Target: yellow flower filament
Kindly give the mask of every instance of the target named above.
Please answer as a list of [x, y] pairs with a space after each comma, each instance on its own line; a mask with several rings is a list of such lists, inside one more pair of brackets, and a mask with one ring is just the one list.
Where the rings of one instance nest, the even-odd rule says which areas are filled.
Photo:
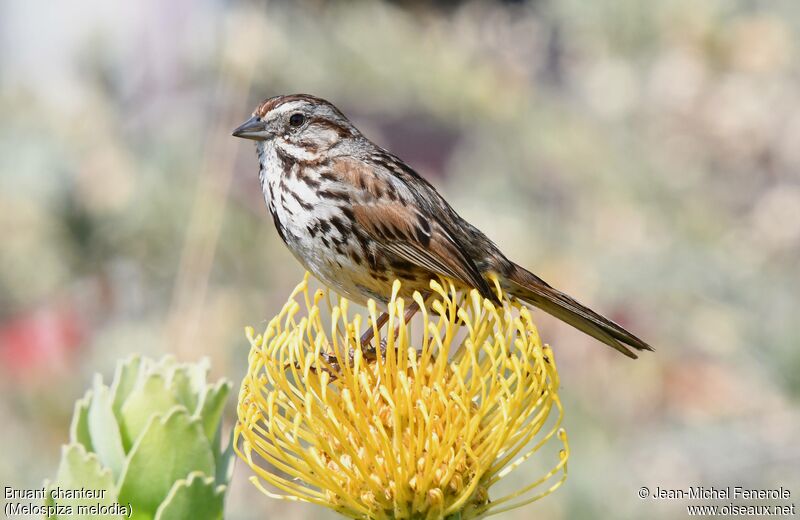
[[[398, 296], [399, 282], [395, 282], [386, 327], [377, 330], [378, 309], [369, 301], [366, 322], [386, 343], [386, 354], [370, 361], [364, 358], [359, 347], [364, 318], [358, 313], [350, 320], [348, 300], [340, 299], [333, 305], [326, 290], [310, 295], [307, 274], [281, 311], [257, 337], [250, 327], [247, 332], [251, 345], [248, 373], [243, 382], [239, 396], [235, 451], [257, 474], [251, 479], [267, 496], [287, 500], [301, 500], [328, 507], [354, 519], [442, 518], [459, 513], [461, 518], [475, 518], [506, 511], [546, 496], [564, 482], [569, 451], [565, 433], [560, 427], [563, 412], [557, 393], [559, 382], [551, 348], [543, 346], [527, 309], [504, 296], [495, 282], [503, 306], [496, 306], [473, 291], [463, 295], [449, 281], [431, 282], [432, 296], [427, 303], [415, 292], [423, 332], [412, 339], [412, 327], [403, 323], [406, 301]], [[489, 500], [489, 488], [525, 462], [556, 435], [563, 445], [551, 471], [513, 493]], [[337, 371], [327, 366], [319, 354], [329, 352], [342, 361]], [[321, 315], [320, 304], [331, 309], [327, 328]], [[355, 354], [352, 363], [346, 363], [349, 351]], [[267, 490], [262, 481], [278, 490]]]

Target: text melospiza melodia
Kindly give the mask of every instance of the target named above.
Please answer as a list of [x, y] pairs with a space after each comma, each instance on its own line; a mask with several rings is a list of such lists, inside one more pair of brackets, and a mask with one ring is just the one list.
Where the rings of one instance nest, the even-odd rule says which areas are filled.
[[486, 279], [493, 272], [508, 293], [545, 311], [632, 358], [637, 356], [630, 350], [653, 350], [650, 346], [623, 328], [549, 285], [537, 276], [507, 259], [497, 246], [479, 230], [459, 216], [432, 186], [401, 160], [370, 141], [331, 103], [316, 97], [298, 94], [268, 98], [259, 105], [251, 118], [233, 132], [234, 136], [255, 140], [260, 167], [259, 176], [265, 199], [280, 237], [303, 265], [324, 283], [353, 301], [363, 304], [369, 297], [384, 304], [390, 295], [393, 279], [401, 279], [404, 294], [429, 292], [429, 280], [440, 274], [478, 290], [484, 297], [497, 300]]

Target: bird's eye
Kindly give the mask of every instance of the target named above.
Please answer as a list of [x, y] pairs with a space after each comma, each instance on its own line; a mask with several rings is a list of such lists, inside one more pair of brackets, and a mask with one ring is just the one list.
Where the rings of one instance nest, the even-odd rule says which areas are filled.
[[305, 117], [303, 114], [299, 113], [295, 113], [290, 116], [289, 121], [290, 125], [294, 127], [298, 127], [302, 125], [305, 121]]

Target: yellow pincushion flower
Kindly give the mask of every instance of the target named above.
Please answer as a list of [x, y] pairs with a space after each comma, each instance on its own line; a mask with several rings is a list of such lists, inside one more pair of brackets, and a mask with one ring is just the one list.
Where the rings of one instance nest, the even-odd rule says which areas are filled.
[[[370, 361], [362, 355], [359, 344], [363, 321], [375, 328], [377, 308], [370, 300], [366, 319], [359, 313], [350, 318], [348, 300], [340, 299], [333, 305], [326, 290], [318, 290], [311, 298], [306, 277], [262, 335], [255, 336], [251, 327], [247, 332], [251, 345], [248, 374], [243, 381], [239, 398], [235, 450], [257, 475], [251, 479], [266, 494], [275, 498], [313, 502], [352, 518], [374, 519], [439, 518], [475, 518], [497, 513], [535, 501], [556, 489], [565, 480], [568, 451], [565, 432], [560, 428], [562, 409], [557, 393], [559, 382], [552, 351], [542, 344], [527, 309], [505, 296], [495, 283], [503, 306], [496, 306], [473, 291], [462, 295], [446, 280], [431, 282], [432, 296], [427, 303], [415, 292], [421, 318], [404, 325], [403, 314], [407, 302], [397, 296], [400, 282], [395, 282], [386, 328], [381, 332], [386, 342], [386, 354]], [[490, 486], [520, 466], [556, 435], [563, 445], [557, 455], [550, 453], [554, 466], [541, 477], [502, 497], [490, 497]], [[353, 362], [330, 368], [320, 354], [327, 352], [344, 361], [352, 352]], [[320, 306], [330, 309], [330, 319], [324, 321]]]

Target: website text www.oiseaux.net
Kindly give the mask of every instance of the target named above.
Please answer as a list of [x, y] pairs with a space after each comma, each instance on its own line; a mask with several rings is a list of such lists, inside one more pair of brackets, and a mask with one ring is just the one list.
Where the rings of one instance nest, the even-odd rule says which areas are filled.
[[[666, 488], [658, 486], [654, 488], [641, 487], [638, 492], [639, 498], [643, 500], [647, 499], [655, 501], [719, 501], [724, 503], [712, 504], [705, 504], [691, 503], [686, 505], [686, 513], [690, 516], [737, 516], [748, 517], [771, 516], [796, 516], [796, 504], [788, 501], [792, 498], [790, 489], [783, 487], [768, 489], [754, 489], [741, 486], [708, 487], [704, 486], [692, 486], [685, 488]], [[772, 503], [763, 503], [765, 500]]]

